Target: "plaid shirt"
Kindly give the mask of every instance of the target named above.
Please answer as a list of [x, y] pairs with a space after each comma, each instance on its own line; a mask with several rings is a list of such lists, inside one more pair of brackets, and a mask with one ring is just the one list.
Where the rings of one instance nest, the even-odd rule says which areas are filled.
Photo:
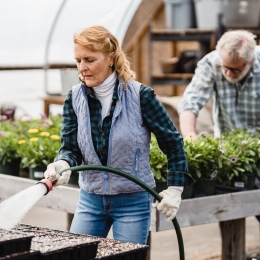
[[235, 129], [250, 128], [260, 127], [260, 46], [257, 46], [255, 50], [255, 56], [252, 68], [243, 84], [239, 82], [232, 84], [226, 80], [222, 73], [220, 65], [220, 58], [218, 52], [214, 51], [208, 54], [199, 62], [195, 72], [195, 74], [191, 82], [187, 87], [178, 108], [179, 112], [186, 110], [190, 111], [197, 115], [202, 107], [203, 107], [212, 95], [213, 99], [213, 116], [215, 136], [218, 136], [225, 131], [231, 131]]
[[[157, 98], [153, 90], [146, 86], [142, 85], [140, 91], [141, 108], [144, 124], [150, 132], [153, 132], [157, 138], [161, 150], [167, 155], [168, 161], [168, 186], [185, 186], [190, 185], [193, 181], [188, 174], [186, 155], [183, 145], [183, 141], [181, 136], [174, 126], [164, 107]], [[92, 137], [95, 150], [103, 166], [107, 164], [109, 134], [112, 120], [113, 113], [115, 108], [118, 97], [117, 92], [117, 87], [115, 87], [112, 99], [112, 103], [110, 111], [110, 115], [104, 118], [102, 123], [101, 114], [102, 109], [100, 101], [95, 97], [93, 89], [86, 87], [86, 95], [88, 99], [92, 132]], [[62, 159], [67, 161], [72, 166], [82, 164], [82, 158], [81, 153], [77, 144], [77, 119], [72, 106], [72, 91], [70, 91], [65, 100], [63, 111], [63, 124], [61, 132], [62, 140], [62, 145], [58, 155], [55, 160], [56, 161]]]

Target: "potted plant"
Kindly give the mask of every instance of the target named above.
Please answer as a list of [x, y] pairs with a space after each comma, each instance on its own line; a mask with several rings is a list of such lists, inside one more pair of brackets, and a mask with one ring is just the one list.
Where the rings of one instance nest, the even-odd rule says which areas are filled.
[[[158, 143], [154, 134], [151, 135], [150, 150], [150, 165], [155, 179], [156, 185], [156, 192], [159, 193], [164, 190], [167, 189], [167, 158], [165, 154], [160, 150]], [[182, 194], [182, 198], [190, 198], [192, 195], [193, 189], [193, 185], [192, 185], [188, 187], [185, 187]]]
[[203, 188], [201, 183], [205, 181], [204, 179], [217, 179], [217, 188], [223, 191], [237, 191], [245, 189], [252, 189], [254, 185], [254, 179], [250, 180], [251, 175], [255, 177], [256, 174], [260, 175], [260, 147], [259, 134], [255, 129], [252, 133], [252, 130], [236, 130], [231, 132], [222, 134], [220, 138], [216, 138], [212, 135], [200, 134], [197, 139], [191, 142], [186, 140], [184, 144], [187, 153], [189, 172], [199, 185], [199, 189]]
[[1, 173], [18, 176], [19, 175], [21, 158], [20, 157], [17, 153], [17, 143], [19, 136], [19, 134], [13, 122], [9, 120], [7, 120], [2, 116], [0, 120], [1, 121], [0, 128], [0, 173]]
[[43, 174], [46, 169], [47, 165], [52, 162], [57, 155], [61, 144], [60, 139], [61, 117], [57, 116], [58, 117], [47, 118], [43, 118], [32, 124], [35, 128], [31, 128], [27, 129], [26, 133], [22, 136], [18, 142], [18, 153], [22, 159], [21, 163], [22, 167], [29, 167], [29, 172], [30, 178], [39, 180], [43, 178]]
[[215, 190], [217, 174], [217, 169], [218, 147], [218, 140], [211, 135], [203, 133], [198, 136], [197, 140], [189, 141], [185, 140], [184, 145], [187, 155], [189, 173], [195, 181], [195, 190], [197, 194], [210, 195], [215, 194]]
[[219, 160], [219, 179], [222, 184], [235, 188], [240, 189], [254, 189], [254, 179], [256, 175], [260, 175], [260, 148], [259, 133], [256, 131], [252, 132], [251, 130], [236, 130], [227, 134], [223, 134], [219, 140], [219, 149], [220, 153]]
[[167, 158], [165, 154], [160, 150], [158, 143], [154, 134], [151, 135], [150, 150], [150, 159], [149, 157], [151, 169], [155, 179], [156, 183], [156, 189], [157, 193], [161, 192], [163, 190], [167, 189]]

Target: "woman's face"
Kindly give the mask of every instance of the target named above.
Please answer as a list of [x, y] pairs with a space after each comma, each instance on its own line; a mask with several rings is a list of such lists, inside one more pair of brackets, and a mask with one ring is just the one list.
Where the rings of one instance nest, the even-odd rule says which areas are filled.
[[87, 48], [79, 44], [74, 44], [74, 51], [75, 59], [77, 63], [77, 67], [82, 76], [83, 81], [85, 82], [88, 87], [95, 87], [99, 85], [105, 81], [112, 73], [113, 72], [111, 64], [112, 66], [113, 64], [112, 53], [109, 55], [104, 55], [103, 53], [99, 52], [94, 52]]

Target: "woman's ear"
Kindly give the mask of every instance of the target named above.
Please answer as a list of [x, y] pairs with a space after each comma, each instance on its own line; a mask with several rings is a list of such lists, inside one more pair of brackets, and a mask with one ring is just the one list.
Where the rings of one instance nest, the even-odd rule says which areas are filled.
[[110, 64], [113, 64], [114, 66], [114, 62], [115, 54], [116, 53], [112, 52], [109, 54], [110, 58]]

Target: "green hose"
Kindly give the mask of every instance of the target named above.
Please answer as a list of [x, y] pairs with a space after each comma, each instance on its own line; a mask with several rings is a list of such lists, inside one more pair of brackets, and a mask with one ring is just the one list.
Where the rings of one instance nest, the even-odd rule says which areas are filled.
[[[80, 165], [82, 166], [77, 166], [62, 170], [57, 174], [61, 174], [60, 175], [64, 172], [68, 170], [73, 171], [94, 170], [106, 171], [117, 174], [126, 178], [134, 182], [143, 188], [148, 192], [157, 200], [160, 202], [162, 199], [160, 195], [153, 189], [144, 182], [137, 178], [132, 175], [120, 170], [111, 167], [98, 165]], [[185, 260], [184, 247], [182, 235], [181, 230], [178, 223], [176, 218], [175, 217], [172, 221], [176, 232], [178, 243], [180, 260]]]

